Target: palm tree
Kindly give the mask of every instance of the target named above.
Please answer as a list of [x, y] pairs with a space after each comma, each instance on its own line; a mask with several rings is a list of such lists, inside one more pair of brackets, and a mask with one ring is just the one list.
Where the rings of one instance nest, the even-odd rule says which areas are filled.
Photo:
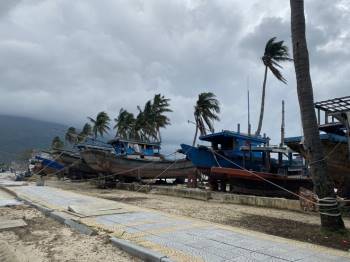
[[65, 135], [65, 140], [71, 144], [75, 144], [77, 141], [77, 136], [78, 136], [75, 128], [73, 127], [69, 127]]
[[215, 94], [209, 92], [206, 92], [199, 94], [198, 99], [194, 108], [194, 116], [196, 125], [196, 129], [194, 138], [193, 142], [193, 146], [195, 145], [199, 129], [201, 135], [205, 135], [207, 126], [211, 132], [214, 132], [213, 121], [215, 120], [219, 121], [220, 120], [217, 114], [220, 113], [220, 106], [219, 102], [216, 98]]
[[88, 123], [86, 123], [83, 127], [82, 131], [79, 133], [78, 137], [78, 141], [81, 142], [85, 141], [86, 138], [92, 135], [92, 126]]
[[321, 203], [323, 198], [328, 197], [335, 200], [334, 205], [324, 207], [320, 205], [321, 227], [331, 230], [340, 230], [344, 229], [344, 224], [339, 211], [334, 190], [334, 184], [331, 178], [327, 172], [327, 164], [320, 139], [318, 126], [314, 106], [313, 91], [309, 66], [309, 59], [305, 31], [304, 0], [290, 0], [291, 12], [291, 26], [294, 62], [297, 84], [297, 90], [305, 142], [305, 149], [309, 157], [311, 173], [315, 191]]
[[155, 119], [156, 118], [155, 114], [151, 100], [150, 100], [145, 103], [143, 111], [140, 106], [137, 106], [139, 113], [136, 118], [135, 128], [135, 132], [138, 137], [138, 139], [145, 140], [157, 139], [157, 135]]
[[88, 118], [91, 122], [93, 125], [92, 129], [94, 136], [94, 137], [96, 140], [98, 133], [102, 138], [104, 134], [107, 133], [110, 128], [109, 127], [110, 118], [109, 118], [108, 114], [102, 111], [103, 112], [98, 113], [96, 119], [89, 117]]
[[164, 113], [172, 112], [172, 110], [168, 107], [170, 106], [169, 101], [171, 100], [166, 98], [160, 94], [156, 94], [153, 99], [153, 112], [154, 116], [155, 126], [159, 141], [161, 141], [161, 139], [160, 128], [164, 128], [168, 125], [170, 125], [170, 120]]
[[114, 119], [116, 123], [114, 127], [115, 130], [116, 128], [116, 136], [118, 136], [124, 138], [130, 139], [130, 138], [132, 134], [135, 123], [135, 119], [133, 114], [122, 108], [121, 108], [119, 112], [119, 113], [118, 117]]
[[57, 136], [53, 138], [51, 146], [52, 149], [60, 149], [64, 147], [64, 143], [63, 142], [60, 138], [61, 137]]
[[279, 62], [292, 61], [292, 60], [289, 56], [288, 51], [288, 47], [284, 45], [284, 41], [280, 41], [276, 42], [276, 37], [272, 37], [266, 44], [264, 54], [262, 58], [261, 58], [265, 67], [264, 79], [263, 83], [261, 103], [261, 107], [259, 119], [258, 127], [254, 135], [260, 135], [261, 132], [264, 113], [265, 99], [267, 75], [269, 69], [275, 77], [279, 80], [285, 84], [287, 83], [286, 79], [283, 76], [278, 68], [282, 68]]

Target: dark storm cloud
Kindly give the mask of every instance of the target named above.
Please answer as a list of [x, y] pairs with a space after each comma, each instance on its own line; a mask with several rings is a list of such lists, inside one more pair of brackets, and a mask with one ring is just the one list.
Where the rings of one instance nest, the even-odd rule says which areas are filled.
[[[121, 107], [136, 112], [136, 105], [141, 105], [156, 93], [161, 93], [171, 98], [171, 104], [174, 112], [170, 114], [172, 125], [165, 130], [163, 135], [165, 144], [172, 145], [191, 141], [194, 127], [186, 122], [192, 118], [193, 105], [199, 92], [212, 91], [217, 95], [222, 104], [221, 122], [216, 124], [217, 129], [233, 129], [239, 121], [245, 126], [247, 116], [246, 97], [248, 82], [251, 94], [253, 128], [257, 121], [263, 72], [261, 58], [266, 40], [273, 36], [285, 40], [290, 47], [290, 25], [289, 0], [257, 1], [202, 1], [198, 0], [150, 1], [133, 0], [129, 1], [104, 0], [98, 1], [76, 0], [59, 0], [44, 1], [38, 0], [16, 1], [0, 1], [0, 91], [0, 109], [2, 113], [23, 115], [75, 125], [79, 128], [86, 120], [86, 116], [95, 116], [98, 111], [105, 110], [114, 118]], [[348, 95], [349, 73], [349, 1], [323, 1], [313, 0], [306, 3], [308, 40], [316, 99]], [[284, 64], [283, 72], [288, 80], [288, 85], [283, 85], [269, 74], [266, 107], [266, 114], [263, 130], [276, 139], [279, 131], [280, 101], [286, 99], [288, 134], [300, 134], [299, 117], [296, 95], [294, 69], [292, 64]]]

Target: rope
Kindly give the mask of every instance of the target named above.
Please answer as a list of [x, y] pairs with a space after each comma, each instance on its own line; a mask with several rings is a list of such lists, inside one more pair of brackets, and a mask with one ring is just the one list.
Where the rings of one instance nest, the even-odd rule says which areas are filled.
[[[339, 212], [338, 203], [336, 198], [330, 197], [324, 197], [326, 198], [318, 199], [319, 203], [318, 204], [320, 208], [320, 212], [319, 213], [323, 215], [330, 216], [341, 216], [341, 213]], [[326, 211], [331, 211], [334, 210], [338, 211], [337, 213], [330, 213]], [[332, 208], [324, 209], [323, 207], [334, 207]], [[322, 203], [322, 202], [326, 202], [327, 203]]]
[[221, 166], [216, 157], [214, 150], [211, 148], [209, 148], [218, 166], [221, 167]]
[[309, 163], [310, 166], [315, 164], [316, 163], [324, 161], [331, 155], [340, 144], [343, 144], [340, 142], [338, 142], [337, 145], [335, 145], [333, 149], [323, 158], [319, 160], [314, 161]]

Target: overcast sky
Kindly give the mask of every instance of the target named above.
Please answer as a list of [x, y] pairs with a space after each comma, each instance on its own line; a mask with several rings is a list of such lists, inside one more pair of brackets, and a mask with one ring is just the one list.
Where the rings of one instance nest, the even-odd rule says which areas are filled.
[[[162, 132], [166, 151], [177, 148], [181, 142], [191, 143], [194, 132], [194, 126], [186, 122], [193, 119], [193, 106], [199, 93], [210, 91], [216, 94], [221, 103], [221, 121], [215, 124], [216, 130], [235, 129], [238, 121], [246, 131], [247, 113], [247, 85], [251, 94], [251, 114], [253, 131], [257, 125], [264, 69], [261, 59], [266, 41], [273, 36], [285, 41], [291, 50], [290, 15], [289, 0], [208, 1], [186, 0], [123, 0], [0, 0], [0, 113], [27, 116], [81, 127], [87, 120], [87, 116], [94, 116], [100, 111], [106, 111], [115, 119], [120, 107], [136, 113], [136, 105], [142, 105], [156, 93], [160, 93], [171, 99], [171, 106], [174, 112], [169, 115], [172, 125]], [[350, 40], [350, 0], [306, 0], [307, 32], [315, 100], [350, 95]], [[287, 86], [279, 82], [269, 73], [267, 85], [266, 110], [263, 129], [278, 144], [281, 114], [281, 99], [286, 100], [286, 136], [302, 134], [296, 92], [294, 66], [290, 64], [284, 64], [283, 72], [288, 82]]]

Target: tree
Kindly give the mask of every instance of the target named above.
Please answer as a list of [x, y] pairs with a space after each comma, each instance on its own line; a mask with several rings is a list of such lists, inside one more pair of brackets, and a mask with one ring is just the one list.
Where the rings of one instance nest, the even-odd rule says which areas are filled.
[[63, 142], [60, 138], [61, 137], [57, 136], [53, 138], [51, 146], [52, 149], [60, 149], [64, 147], [64, 143]]
[[82, 142], [85, 141], [86, 138], [92, 135], [92, 126], [88, 123], [86, 123], [83, 127], [82, 131], [79, 133], [78, 138], [78, 142]]
[[89, 117], [88, 118], [91, 122], [93, 124], [92, 131], [94, 135], [94, 137], [96, 140], [98, 133], [102, 138], [104, 134], [107, 133], [110, 128], [109, 127], [110, 118], [109, 118], [108, 114], [102, 111], [103, 112], [98, 113], [98, 114], [96, 117], [96, 119]]
[[155, 114], [153, 110], [153, 106], [151, 100], [148, 100], [145, 104], [143, 110], [142, 110], [140, 106], [137, 106], [139, 113], [136, 118], [135, 127], [135, 133], [134, 131], [135, 136], [139, 139], [148, 141], [152, 139], [157, 139], [157, 134], [155, 120]]
[[199, 129], [201, 135], [206, 135], [206, 131], [207, 127], [211, 132], [214, 132], [213, 121], [215, 120], [219, 121], [220, 120], [217, 114], [220, 113], [220, 106], [219, 102], [216, 98], [215, 94], [210, 92], [206, 92], [199, 94], [198, 99], [194, 108], [194, 116], [196, 125], [196, 129], [194, 138], [193, 142], [193, 146], [195, 145]]
[[261, 102], [261, 106], [259, 120], [258, 127], [254, 135], [260, 135], [261, 132], [264, 113], [265, 99], [267, 75], [269, 69], [277, 79], [285, 84], [287, 83], [286, 79], [283, 76], [278, 68], [282, 68], [279, 62], [289, 61], [293, 61], [289, 56], [287, 46], [284, 45], [284, 41], [280, 41], [276, 42], [276, 37], [272, 37], [266, 44], [264, 54], [262, 58], [261, 58], [265, 67], [264, 79], [263, 84]]
[[122, 108], [121, 108], [119, 112], [119, 113], [118, 117], [114, 119], [116, 123], [114, 127], [115, 130], [116, 128], [116, 136], [118, 136], [122, 138], [130, 139], [132, 135], [135, 123], [135, 118], [133, 114]]
[[164, 128], [168, 125], [170, 125], [170, 119], [164, 114], [173, 111], [168, 107], [170, 106], [169, 101], [171, 100], [166, 98], [160, 94], [156, 94], [153, 99], [153, 103], [152, 105], [156, 131], [159, 141], [161, 141], [161, 139], [160, 128]]
[[65, 135], [65, 140], [71, 144], [75, 144], [77, 141], [77, 133], [75, 128], [73, 127], [69, 127]]
[[328, 197], [336, 201], [333, 206], [320, 206], [321, 226], [326, 229], [335, 230], [344, 229], [344, 224], [339, 211], [334, 190], [334, 184], [331, 178], [327, 172], [327, 164], [320, 138], [319, 131], [314, 106], [313, 91], [309, 66], [309, 57], [306, 39], [305, 30], [304, 0], [290, 0], [291, 12], [291, 26], [294, 62], [297, 84], [297, 90], [304, 136], [304, 146], [310, 162], [310, 168], [315, 192], [320, 199], [320, 203], [324, 203], [321, 199]]

